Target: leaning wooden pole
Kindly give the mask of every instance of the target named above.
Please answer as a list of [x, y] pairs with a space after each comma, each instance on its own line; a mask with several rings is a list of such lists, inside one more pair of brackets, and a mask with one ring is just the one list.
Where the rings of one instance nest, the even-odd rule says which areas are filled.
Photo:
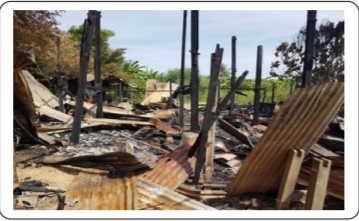
[[[231, 88], [233, 89], [235, 85], [236, 77], [236, 36], [232, 36], [231, 45], [232, 49], [231, 58]], [[233, 114], [234, 109], [235, 97], [236, 96], [233, 96], [230, 101], [230, 114]]]
[[[185, 63], [185, 55], [186, 41], [186, 37], [187, 17], [187, 12], [185, 9], [183, 12], [183, 19], [182, 38], [181, 58], [181, 64], [180, 79], [180, 83], [179, 88], [182, 89], [183, 89], [184, 85], [184, 81]], [[183, 128], [184, 126], [184, 97], [183, 93], [180, 93], [179, 96], [179, 122], [181, 127]]]
[[209, 85], [212, 90], [209, 90], [208, 93], [205, 111], [204, 116], [205, 114], [201, 131], [199, 138], [200, 139], [200, 143], [197, 154], [197, 158], [195, 166], [193, 182], [194, 184], [198, 184], [200, 177], [201, 172], [207, 153], [207, 149], [205, 143], [208, 143], [209, 132], [214, 122], [213, 119], [215, 118], [214, 115], [217, 111], [217, 104], [215, 104], [218, 97], [218, 93], [219, 75], [223, 54], [223, 48], [220, 48], [217, 43], [215, 54], [214, 52], [211, 56], [210, 81], [210, 85]]
[[191, 11], [191, 64], [192, 62], [191, 69], [191, 128], [190, 128], [192, 132], [198, 132], [199, 130], [198, 114], [199, 92], [199, 81], [198, 58], [199, 52], [198, 54], [199, 42], [199, 14], [198, 10], [193, 10], [195, 11]]
[[307, 13], [307, 21], [306, 34], [305, 47], [304, 62], [302, 78], [302, 87], [305, 87], [310, 86], [312, 70], [313, 62], [313, 52], [315, 35], [316, 17], [316, 10], [309, 10]]
[[94, 64], [95, 74], [95, 88], [97, 93], [96, 96], [96, 104], [97, 108], [96, 115], [97, 118], [103, 118], [103, 98], [102, 89], [101, 68], [101, 41], [100, 36], [101, 28], [100, 24], [101, 16], [101, 12], [99, 11], [95, 11], [94, 13], [95, 43], [95, 60]]
[[[205, 162], [204, 177], [204, 182], [211, 182], [213, 177], [214, 163], [214, 153], [216, 138], [216, 123], [213, 123], [209, 130], [207, 142], [205, 146], [206, 150]], [[218, 83], [216, 88], [216, 94], [215, 99], [213, 103], [213, 109], [211, 110], [215, 111], [217, 109], [219, 98], [220, 83]]]
[[79, 138], [81, 127], [81, 123], [82, 117], [84, 96], [86, 88], [87, 73], [89, 61], [91, 46], [93, 31], [94, 28], [93, 23], [92, 14], [93, 16], [93, 11], [88, 11], [88, 17], [85, 21], [84, 29], [82, 39], [80, 57], [80, 69], [78, 81], [78, 89], [76, 97], [76, 101], [74, 121], [72, 126], [71, 143], [75, 144], [79, 143]]
[[259, 112], [260, 108], [260, 99], [261, 85], [262, 67], [263, 49], [262, 45], [259, 45], [257, 48], [257, 54], [256, 73], [255, 88], [254, 105], [254, 109], [253, 120], [252, 124], [254, 125], [258, 123]]

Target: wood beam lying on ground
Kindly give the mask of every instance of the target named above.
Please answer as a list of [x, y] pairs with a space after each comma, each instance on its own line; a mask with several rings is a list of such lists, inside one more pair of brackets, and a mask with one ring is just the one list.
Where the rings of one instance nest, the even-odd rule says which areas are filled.
[[220, 118], [218, 121], [219, 123], [219, 127], [231, 135], [237, 138], [238, 140], [247, 145], [251, 148], [255, 147], [254, 146], [248, 137], [238, 129], [233, 126], [224, 120]]

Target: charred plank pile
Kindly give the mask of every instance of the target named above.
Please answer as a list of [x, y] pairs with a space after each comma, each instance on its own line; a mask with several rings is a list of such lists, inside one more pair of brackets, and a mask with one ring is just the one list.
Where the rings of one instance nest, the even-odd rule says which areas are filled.
[[[146, 111], [137, 109], [131, 103], [123, 103], [117, 107], [103, 106], [104, 118], [94, 118], [90, 112], [96, 108], [94, 104], [84, 103], [81, 125], [80, 139], [78, 145], [70, 142], [73, 118], [70, 111], [64, 113], [56, 110], [58, 103], [55, 96], [38, 82], [22, 67], [14, 73], [29, 90], [16, 92], [17, 96], [28, 97], [29, 105], [15, 105], [14, 119], [20, 119], [14, 133], [15, 137], [14, 172], [14, 209], [191, 209], [302, 209], [319, 208], [324, 209], [341, 208], [344, 204], [344, 120], [336, 116], [336, 112], [343, 103], [343, 84], [335, 83], [298, 90], [281, 108], [268, 125], [260, 117], [257, 125], [253, 125], [251, 118], [241, 107], [228, 114], [222, 109], [225, 103], [220, 103], [217, 111], [209, 118], [205, 111], [200, 113], [209, 126], [214, 125], [217, 129], [214, 134], [210, 135], [209, 127], [203, 127], [200, 133], [190, 133], [177, 125], [173, 119], [177, 109], [170, 107], [158, 113], [158, 106], [154, 105]], [[297, 169], [297, 175], [291, 170], [289, 153], [291, 149], [304, 151], [304, 156]], [[207, 150], [200, 172], [196, 177], [195, 171], [198, 155], [189, 153], [200, 151], [201, 145], [205, 145]], [[283, 182], [285, 176], [291, 177], [295, 184], [289, 192], [290, 199], [283, 200], [281, 196], [287, 192], [290, 181]], [[315, 182], [315, 173], [324, 173], [321, 167], [327, 170], [327, 182]], [[325, 192], [321, 202], [316, 202], [319, 193], [314, 190], [317, 185], [321, 185]], [[75, 106], [74, 100], [66, 103], [68, 111]], [[209, 150], [213, 151], [211, 163], [207, 160]], [[214, 146], [210, 150], [208, 142], [211, 138]], [[210, 171], [210, 179], [204, 174], [206, 170]], [[188, 109], [184, 114], [189, 124]], [[311, 138], [304, 134], [305, 130], [311, 134]], [[33, 116], [40, 116], [35, 122]], [[203, 140], [204, 132], [208, 136]], [[319, 161], [319, 167], [314, 166]]]

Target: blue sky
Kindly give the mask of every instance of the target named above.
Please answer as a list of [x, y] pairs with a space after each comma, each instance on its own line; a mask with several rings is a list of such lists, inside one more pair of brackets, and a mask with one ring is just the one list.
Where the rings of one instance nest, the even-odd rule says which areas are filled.
[[[269, 76], [270, 64], [275, 58], [274, 53], [277, 46], [284, 41], [292, 41], [300, 28], [306, 25], [306, 10], [262, 10], [228, 10], [224, 11], [206, 10], [199, 10], [199, 17], [199, 61], [200, 73], [208, 75], [210, 64], [210, 54], [214, 52], [215, 46], [218, 42], [224, 49], [223, 63], [231, 68], [231, 38], [234, 34], [237, 38], [237, 76], [245, 70], [249, 70], [249, 78], [254, 78], [255, 74], [256, 57], [257, 45], [263, 45], [263, 77]], [[180, 67], [183, 10], [169, 10], [153, 11], [143, 10], [137, 11], [131, 10], [117, 11], [102, 10], [101, 28], [113, 30], [116, 35], [110, 39], [110, 48], [126, 48], [126, 59], [138, 60], [142, 66], [164, 73], [171, 69]], [[60, 23], [60, 29], [66, 30], [73, 25], [78, 25], [82, 24], [87, 15], [87, 11], [73, 10], [67, 10], [58, 19]], [[321, 23], [324, 18], [334, 22], [344, 19], [344, 11], [317, 10], [317, 26]], [[186, 54], [186, 66], [190, 68], [190, 11], [188, 11]]]

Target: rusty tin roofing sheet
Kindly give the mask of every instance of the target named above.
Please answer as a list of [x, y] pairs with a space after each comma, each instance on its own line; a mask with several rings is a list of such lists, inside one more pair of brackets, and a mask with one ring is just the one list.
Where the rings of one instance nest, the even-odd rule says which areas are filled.
[[139, 179], [137, 184], [138, 188], [139, 209], [170, 210], [214, 210], [214, 208], [210, 207], [195, 200], [189, 198], [172, 190], [159, 185], [153, 183], [143, 179]]
[[190, 146], [185, 144], [179, 147], [175, 150], [167, 155], [157, 160], [153, 169], [139, 176], [151, 182], [173, 190], [175, 189], [183, 183], [193, 171], [193, 169], [195, 162], [195, 157], [189, 158], [187, 156]]
[[137, 182], [136, 177], [126, 178], [118, 178], [114, 179], [101, 175], [80, 173], [75, 179], [71, 187], [70, 186], [65, 199], [66, 203], [65, 210], [130, 210], [137, 209]]
[[311, 147], [318, 139], [344, 102], [344, 83], [328, 83], [307, 88], [296, 90], [294, 94], [287, 100], [272, 121], [261, 139], [243, 163], [241, 168], [238, 172], [231, 185], [229, 195], [236, 195], [247, 192], [261, 192], [274, 191], [278, 189], [283, 171], [288, 149], [292, 148], [297, 149], [302, 149], [308, 152]]

